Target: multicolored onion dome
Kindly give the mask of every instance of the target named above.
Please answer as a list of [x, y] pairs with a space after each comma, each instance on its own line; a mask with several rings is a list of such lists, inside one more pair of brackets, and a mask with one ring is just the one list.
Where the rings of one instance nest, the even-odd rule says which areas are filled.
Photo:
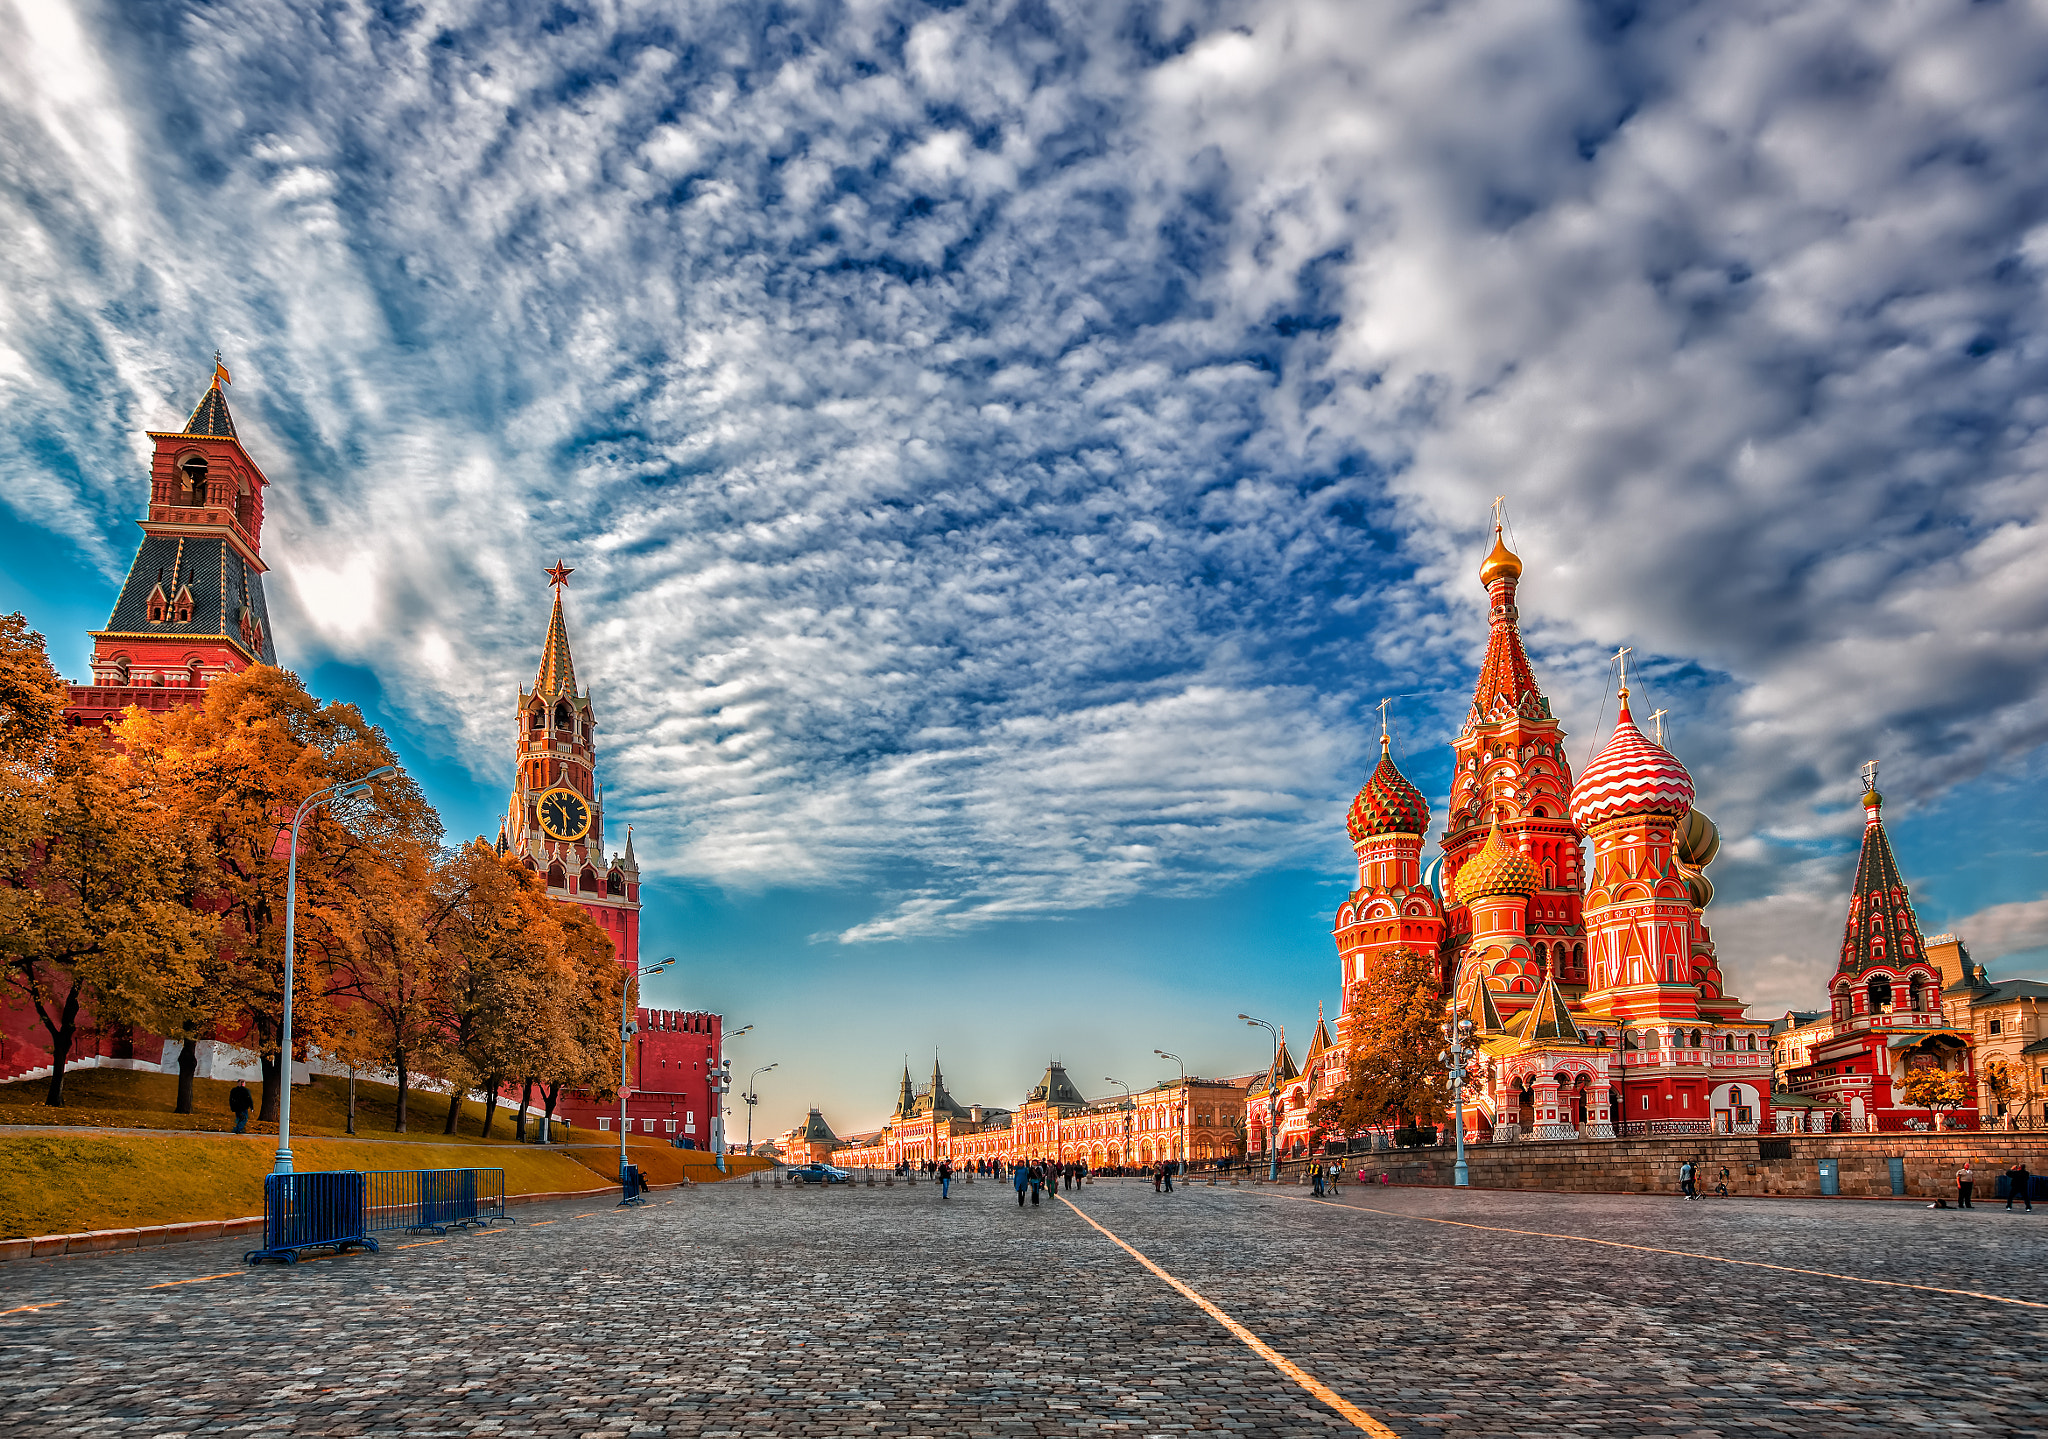
[[1628, 705], [1627, 687], [1620, 690], [1620, 710], [1616, 726], [1608, 742], [1580, 776], [1571, 793], [1571, 818], [1582, 832], [1604, 821], [1637, 814], [1660, 814], [1682, 819], [1689, 811], [1696, 791], [1688, 771], [1669, 751], [1645, 737], [1634, 724]]
[[1677, 831], [1678, 845], [1677, 855], [1682, 863], [1702, 868], [1713, 861], [1718, 853], [1721, 841], [1717, 825], [1703, 812], [1694, 807]]
[[1497, 525], [1495, 546], [1483, 563], [1480, 572], [1482, 586], [1489, 589], [1496, 578], [1518, 579], [1522, 572], [1522, 564], [1517, 555], [1506, 547], [1501, 529]]
[[1497, 895], [1529, 896], [1542, 888], [1542, 878], [1533, 861], [1503, 841], [1497, 817], [1483, 848], [1457, 872], [1454, 883], [1459, 902], [1468, 905], [1478, 898]]
[[1354, 843], [1359, 843], [1372, 836], [1391, 833], [1422, 835], [1427, 832], [1430, 815], [1428, 802], [1391, 761], [1389, 738], [1383, 735], [1381, 756], [1375, 769], [1351, 805], [1347, 818], [1348, 831]]

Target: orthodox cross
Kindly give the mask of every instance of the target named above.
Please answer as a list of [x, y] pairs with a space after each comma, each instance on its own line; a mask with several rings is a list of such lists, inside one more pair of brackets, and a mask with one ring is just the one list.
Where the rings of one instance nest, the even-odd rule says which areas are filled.
[[568, 581], [568, 576], [574, 573], [574, 568], [566, 567], [559, 559], [555, 566], [543, 571], [550, 579], [551, 585], [558, 588], [566, 585]]
[[1879, 762], [1874, 759], [1866, 762], [1862, 767], [1861, 774], [1866, 790], [1874, 790]]
[[1382, 723], [1382, 739], [1388, 738], [1388, 731], [1387, 710], [1392, 701], [1388, 698], [1383, 698], [1377, 705]]
[[1632, 647], [1620, 647], [1617, 651], [1615, 658], [1619, 668], [1621, 689], [1625, 692], [1627, 685], [1626, 658], [1632, 651]]
[[1667, 709], [1660, 708], [1654, 711], [1650, 717], [1654, 726], [1657, 744], [1661, 747], [1666, 747], [1664, 718], [1668, 713]]
[[1504, 528], [1504, 516], [1505, 496], [1497, 496], [1493, 503], [1493, 516], [1497, 530]]

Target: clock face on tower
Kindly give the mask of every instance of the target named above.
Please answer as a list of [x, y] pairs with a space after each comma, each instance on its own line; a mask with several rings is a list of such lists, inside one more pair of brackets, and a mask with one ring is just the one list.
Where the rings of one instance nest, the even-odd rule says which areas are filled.
[[589, 831], [592, 816], [589, 804], [582, 796], [567, 788], [555, 788], [545, 792], [539, 797], [538, 810], [540, 826], [548, 836], [558, 841], [568, 842], [580, 839]]

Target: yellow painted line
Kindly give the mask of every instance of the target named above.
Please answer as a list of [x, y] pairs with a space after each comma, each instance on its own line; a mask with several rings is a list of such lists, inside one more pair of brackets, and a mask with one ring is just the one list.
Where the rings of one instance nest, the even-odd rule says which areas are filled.
[[592, 1217], [599, 1212], [593, 1211], [571, 1217], [576, 1218]]
[[1305, 1196], [1281, 1196], [1304, 1202], [1454, 1227], [1522, 1236], [1571, 1241], [1645, 1253], [1681, 1257], [1881, 1287], [1975, 1298], [2017, 1306], [2048, 1309], [2048, 1304], [1978, 1291], [1878, 1279], [1679, 1250], [1632, 1244], [1578, 1235], [1523, 1230], [1385, 1210], [1369, 1206], [1342, 1203]]
[[148, 1289], [154, 1289], [207, 1281], [225, 1277], [232, 1277], [249, 1274], [249, 1270], [238, 1270], [162, 1283], [144, 1287]]
[[34, 1304], [26, 1305], [0, 1312], [0, 1316], [23, 1313], [29, 1313], [60, 1305], [68, 1301], [57, 1300]]
[[532, 1223], [527, 1227], [541, 1227], [559, 1222], [560, 1221], [537, 1221]]
[[1188, 1299], [1274, 1367], [1356, 1427], [1378, 1439], [1398, 1439], [1396, 1432], [1307, 1373], [1186, 1283], [1178, 1279], [1117, 1236], [1057, 1192], [1053, 1196], [1139, 1262], [1153, 1274]]
[[395, 1246], [399, 1250], [415, 1247], [424, 1247], [428, 1245], [440, 1244], [446, 1242], [445, 1238], [428, 1241], [422, 1241]]

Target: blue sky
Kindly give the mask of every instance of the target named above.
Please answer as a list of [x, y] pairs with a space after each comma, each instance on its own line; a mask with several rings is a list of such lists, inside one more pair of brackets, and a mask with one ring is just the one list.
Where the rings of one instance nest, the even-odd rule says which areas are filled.
[[384, 722], [458, 834], [496, 831], [514, 687], [531, 678], [548, 601], [540, 567], [565, 557], [579, 674], [595, 690], [611, 804], [649, 872], [647, 948], [685, 961], [654, 997], [754, 1022], [735, 1067], [776, 1061], [764, 1129], [819, 1103], [842, 1128], [877, 1118], [901, 1060], [943, 1055], [958, 1096], [1014, 1103], [1052, 1052], [1082, 1081], [1158, 1078], [1157, 1046], [1217, 1073], [1262, 1061], [1241, 1008], [1305, 1029], [1336, 988], [1327, 921], [1350, 876], [1341, 812], [1367, 769], [1383, 695], [1409, 772], [1438, 801], [1484, 633], [1476, 569], [1492, 497], [1505, 494], [1527, 568], [1521, 603], [1536, 668], [1582, 759], [1597, 740], [1609, 654], [1626, 643], [1726, 839], [1711, 917], [1732, 985], [1766, 1014], [1816, 1000], [1839, 936], [1861, 761], [1879, 757], [1897, 844], [1929, 930], [1956, 925], [1996, 973], [2048, 973], [2043, 422], [2048, 26], [2021, 5], [1828, 3], [1632, 6], [1505, 0], [1442, 4], [285, 4], [119, 6], [0, 0], [0, 606], [25, 609], [75, 676], [133, 548], [150, 429], [181, 421], [222, 349], [241, 435], [271, 476], [265, 543], [280, 654], [322, 693], [361, 702]]

